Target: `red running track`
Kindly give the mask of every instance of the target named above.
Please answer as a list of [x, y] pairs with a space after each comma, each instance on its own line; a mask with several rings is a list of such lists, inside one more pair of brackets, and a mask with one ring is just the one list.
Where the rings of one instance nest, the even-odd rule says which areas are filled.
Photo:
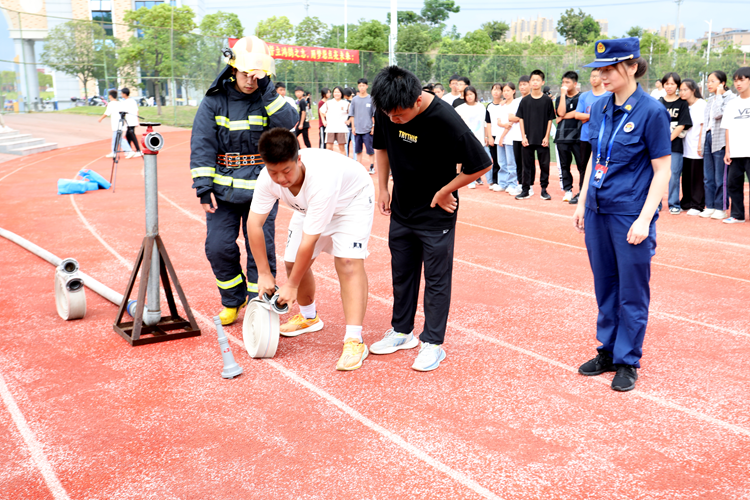
[[[416, 351], [369, 357], [360, 371], [335, 372], [345, 326], [331, 257], [323, 255], [315, 265], [324, 331], [282, 341], [274, 360], [253, 360], [241, 349], [241, 325], [226, 327], [244, 374], [234, 381], [220, 378], [221, 360], [211, 319], [220, 310], [219, 297], [204, 252], [205, 218], [190, 186], [188, 132], [165, 133], [166, 147], [159, 156], [160, 231], [203, 332], [202, 337], [132, 348], [111, 330], [117, 308], [89, 290], [87, 317], [66, 323], [55, 314], [52, 266], [6, 240], [0, 240], [4, 285], [0, 300], [0, 457], [0, 498], [17, 499], [339, 499], [727, 499], [750, 498], [749, 324], [746, 311], [750, 292], [750, 232], [745, 224], [730, 226], [693, 217], [662, 215], [657, 226], [659, 246], [653, 267], [652, 311], [637, 391], [624, 394], [609, 389], [612, 374], [586, 379], [575, 372], [594, 353], [596, 307], [583, 238], [572, 229], [572, 209], [553, 185], [553, 201], [519, 200], [481, 188], [461, 193], [452, 306], [446, 343], [447, 359], [436, 372], [420, 373], [410, 370]], [[108, 174], [110, 163], [100, 156], [101, 142], [3, 163], [0, 169], [1, 225], [60, 256], [78, 258], [83, 271], [122, 292], [145, 231], [142, 160], [122, 162], [116, 190], [68, 196], [54, 195], [57, 177], [72, 177], [82, 165]], [[376, 213], [367, 268], [371, 289], [364, 334], [370, 344], [389, 327], [391, 295], [386, 218]], [[277, 225], [277, 245], [282, 249], [291, 212], [281, 209]]]

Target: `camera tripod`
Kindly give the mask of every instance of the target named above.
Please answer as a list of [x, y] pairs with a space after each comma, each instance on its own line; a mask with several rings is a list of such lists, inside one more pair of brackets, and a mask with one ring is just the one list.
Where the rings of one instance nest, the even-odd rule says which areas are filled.
[[110, 175], [110, 182], [112, 185], [112, 191], [114, 194], [115, 189], [117, 170], [117, 166], [119, 162], [120, 153], [124, 153], [122, 146], [123, 137], [128, 128], [127, 122], [125, 118], [128, 113], [125, 111], [119, 111], [120, 117], [118, 125], [118, 129], [115, 136], [114, 154], [112, 167]]

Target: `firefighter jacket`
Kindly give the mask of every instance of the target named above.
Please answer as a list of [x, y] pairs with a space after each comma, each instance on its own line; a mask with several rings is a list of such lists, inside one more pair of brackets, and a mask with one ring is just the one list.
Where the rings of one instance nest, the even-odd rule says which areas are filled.
[[287, 130], [293, 128], [299, 119], [298, 113], [283, 97], [278, 95], [268, 77], [259, 80], [257, 90], [250, 95], [237, 91], [231, 69], [228, 65], [207, 91], [194, 120], [191, 139], [191, 156], [190, 167], [193, 180], [193, 187], [203, 203], [208, 203], [210, 192], [214, 192], [217, 199], [233, 203], [247, 203], [251, 201], [257, 178], [264, 165], [248, 165], [237, 168], [222, 166], [217, 163], [217, 154], [236, 153], [242, 155], [257, 154], [259, 139], [263, 131], [276, 127], [282, 127]]

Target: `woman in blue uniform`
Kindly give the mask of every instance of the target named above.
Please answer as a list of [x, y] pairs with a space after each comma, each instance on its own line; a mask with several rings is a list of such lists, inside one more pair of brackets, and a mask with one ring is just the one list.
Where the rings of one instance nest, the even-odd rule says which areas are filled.
[[628, 391], [634, 389], [647, 325], [650, 294], [650, 264], [656, 248], [655, 224], [661, 200], [668, 187], [671, 171], [670, 117], [663, 105], [645, 93], [636, 80], [646, 73], [648, 63], [640, 57], [639, 40], [635, 38], [600, 40], [595, 45], [596, 60], [586, 66], [600, 68], [603, 85], [613, 95], [599, 101], [592, 109], [589, 128], [593, 167], [587, 169], [574, 220], [577, 230], [585, 233], [585, 241], [594, 277], [595, 291], [599, 311], [597, 325], [598, 355], [578, 368], [580, 373], [589, 377], [610, 371], [616, 372], [612, 384], [613, 391]]

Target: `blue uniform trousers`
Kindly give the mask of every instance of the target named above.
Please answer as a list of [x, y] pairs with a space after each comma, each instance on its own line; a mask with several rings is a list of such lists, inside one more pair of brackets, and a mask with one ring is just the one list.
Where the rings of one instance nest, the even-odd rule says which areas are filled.
[[[239, 307], [249, 295], [253, 296], [258, 294], [257, 284], [258, 276], [257, 268], [249, 246], [247, 231], [247, 219], [251, 202], [238, 204], [217, 200], [217, 207], [215, 213], [206, 213], [207, 232], [205, 251], [214, 273], [224, 307]], [[278, 202], [269, 214], [263, 228], [265, 237], [267, 256], [272, 273], [276, 276], [275, 233], [275, 221], [278, 209]], [[242, 270], [240, 249], [237, 244], [240, 228], [244, 237], [247, 260], [247, 282]]]
[[585, 214], [585, 242], [594, 277], [595, 293], [599, 310], [597, 322], [597, 340], [602, 344], [598, 349], [607, 353], [612, 357], [614, 363], [640, 367], [639, 361], [642, 355], [642, 346], [647, 325], [650, 299], [650, 264], [656, 249], [656, 236], [655, 225], [658, 214], [652, 220], [647, 238], [637, 246], [627, 243], [627, 234], [637, 215], [599, 214], [587, 208]]

